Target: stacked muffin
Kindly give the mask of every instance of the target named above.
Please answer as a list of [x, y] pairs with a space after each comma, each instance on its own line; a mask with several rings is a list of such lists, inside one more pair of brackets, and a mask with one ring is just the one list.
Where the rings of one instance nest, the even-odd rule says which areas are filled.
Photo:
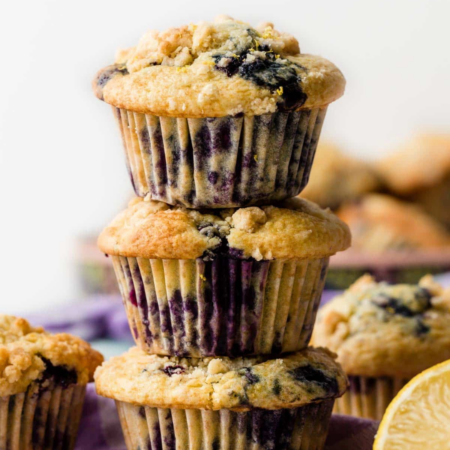
[[138, 46], [119, 53], [115, 64], [100, 71], [93, 83], [97, 96], [111, 105], [123, 136], [129, 172], [137, 197], [102, 233], [98, 241], [102, 251], [112, 258], [131, 329], [138, 347], [104, 364], [95, 374], [98, 393], [116, 400], [128, 448], [245, 449], [322, 449], [334, 400], [345, 392], [348, 380], [328, 350], [308, 348], [330, 256], [350, 246], [350, 235], [346, 225], [329, 212], [297, 196], [307, 183], [327, 105], [342, 95], [345, 81], [339, 69], [323, 58], [302, 54], [294, 37], [276, 31], [269, 22], [256, 29], [225, 16], [212, 22], [145, 34]]

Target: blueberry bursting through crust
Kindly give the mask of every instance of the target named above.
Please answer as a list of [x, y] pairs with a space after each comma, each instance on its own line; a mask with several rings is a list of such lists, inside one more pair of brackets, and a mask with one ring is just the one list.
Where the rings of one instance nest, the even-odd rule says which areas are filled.
[[280, 111], [292, 111], [302, 106], [307, 101], [307, 96], [300, 87], [301, 79], [296, 70], [295, 67], [302, 70], [306, 69], [288, 60], [282, 59], [277, 55], [267, 46], [260, 46], [257, 53], [247, 49], [241, 53], [230, 56], [223, 54], [216, 54], [212, 56], [215, 63], [215, 68], [220, 71], [231, 77], [237, 74], [243, 78], [252, 82], [261, 87], [269, 89], [272, 93], [276, 92], [282, 97], [283, 101], [277, 104]]

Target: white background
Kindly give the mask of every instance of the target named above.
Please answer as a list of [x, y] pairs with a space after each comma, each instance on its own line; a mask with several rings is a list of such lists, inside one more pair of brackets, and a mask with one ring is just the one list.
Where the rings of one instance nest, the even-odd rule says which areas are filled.
[[72, 240], [79, 234], [99, 231], [124, 205], [131, 192], [125, 170], [120, 139], [109, 107], [94, 98], [89, 84], [97, 70], [112, 62], [116, 48], [132, 46], [147, 29], [156, 28], [162, 30], [170, 26], [211, 19], [221, 12], [256, 25], [262, 21], [273, 21], [278, 29], [292, 33], [299, 39], [302, 51], [323, 55], [337, 64], [346, 76], [348, 85], [345, 97], [330, 107], [323, 134], [336, 140], [352, 153], [371, 159], [383, 154], [415, 130], [426, 129], [449, 131], [450, 81], [450, 0], [367, 0], [263, 1], [229, 0], [220, 3], [212, 0], [168, 1], [136, 0], [46, 0], [10, 1], [0, 0], [0, 250], [1, 311], [22, 313], [34, 310], [44, 310], [58, 303], [76, 298], [77, 290], [73, 267]]

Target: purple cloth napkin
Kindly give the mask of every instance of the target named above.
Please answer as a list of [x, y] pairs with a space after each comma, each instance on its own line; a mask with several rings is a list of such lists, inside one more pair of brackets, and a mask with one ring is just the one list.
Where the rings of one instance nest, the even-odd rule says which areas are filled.
[[[114, 401], [96, 395], [94, 387], [89, 385], [77, 442], [76, 450], [126, 450], [118, 416], [115, 406]], [[340, 415], [333, 415], [325, 450], [371, 450], [378, 423], [373, 421], [353, 418]]]

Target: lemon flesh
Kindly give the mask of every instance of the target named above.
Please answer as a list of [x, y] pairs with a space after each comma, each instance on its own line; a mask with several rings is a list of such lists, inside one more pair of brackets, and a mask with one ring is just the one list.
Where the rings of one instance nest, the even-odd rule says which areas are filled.
[[374, 445], [374, 450], [450, 450], [450, 360], [437, 365], [423, 372], [411, 380], [398, 394], [390, 404], [381, 422]]

